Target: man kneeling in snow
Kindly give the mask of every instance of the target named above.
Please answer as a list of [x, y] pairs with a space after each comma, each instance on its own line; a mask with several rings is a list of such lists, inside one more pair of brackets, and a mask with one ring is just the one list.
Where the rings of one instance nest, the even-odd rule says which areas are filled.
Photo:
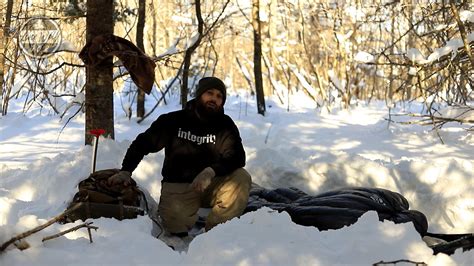
[[245, 163], [245, 154], [238, 129], [232, 119], [224, 113], [223, 107], [226, 99], [226, 87], [220, 79], [213, 77], [205, 77], [199, 81], [195, 98], [187, 102], [185, 109], [161, 115], [144, 133], [139, 134], [129, 147], [123, 161], [121, 171], [108, 179], [109, 185], [130, 181], [131, 174], [145, 155], [165, 149], [165, 157], [162, 170], [162, 187], [159, 205], [159, 211], [164, 227], [169, 233], [179, 236], [185, 236], [198, 219], [198, 211], [200, 207], [211, 207], [212, 209], [207, 218], [205, 226], [206, 231], [217, 225], [242, 214], [247, 205], [251, 183], [251, 177], [243, 167]]

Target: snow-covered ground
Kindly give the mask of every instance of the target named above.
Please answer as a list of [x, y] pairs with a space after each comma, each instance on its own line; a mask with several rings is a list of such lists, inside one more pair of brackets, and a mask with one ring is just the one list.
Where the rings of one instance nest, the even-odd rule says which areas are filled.
[[[461, 125], [453, 123], [445, 125], [439, 132], [417, 125], [405, 125], [387, 122], [388, 110], [383, 103], [360, 104], [348, 110], [320, 110], [304, 97], [292, 96], [290, 110], [274, 101], [267, 100], [267, 113], [265, 117], [256, 114], [255, 102], [249, 97], [235, 94], [228, 97], [226, 111], [239, 127], [247, 155], [247, 168], [256, 184], [270, 188], [292, 186], [313, 194], [347, 186], [379, 187], [399, 192], [407, 198], [411, 207], [424, 213], [428, 219], [430, 232], [443, 233], [474, 233], [474, 183], [473, 174], [474, 136]], [[394, 224], [388, 221], [380, 223], [375, 212], [368, 212], [354, 225], [338, 230], [320, 232], [314, 228], [294, 224], [286, 213], [280, 213], [264, 208], [218, 226], [212, 230], [195, 238], [191, 243], [188, 252], [177, 252], [151, 236], [152, 223], [148, 217], [122, 221], [102, 218], [92, 221], [100, 228], [92, 234], [94, 242], [90, 245], [85, 228], [42, 244], [42, 238], [79, 224], [53, 225], [26, 239], [32, 247], [23, 251], [11, 248], [0, 255], [0, 265], [115, 264], [135, 265], [139, 264], [284, 265], [372, 264], [377, 262], [404, 259], [436, 265], [474, 265], [474, 250], [463, 252], [459, 250], [452, 256], [440, 254], [435, 257], [411, 224]], [[14, 235], [35, 227], [62, 212], [76, 191], [77, 182], [89, 175], [92, 147], [83, 145], [84, 116], [76, 117], [59, 133], [66, 120], [35, 111], [23, 116], [14, 105], [9, 114], [0, 118], [0, 244]], [[115, 140], [100, 139], [97, 169], [119, 168], [126, 149], [137, 134], [145, 130], [158, 115], [181, 108], [175, 97], [141, 124], [128, 120], [117, 105], [116, 110]], [[146, 156], [134, 173], [134, 179], [158, 201], [160, 194], [160, 173], [163, 157], [161, 152]], [[391, 113], [421, 110], [422, 105], [414, 103], [396, 107]], [[399, 122], [408, 117], [391, 117]]]

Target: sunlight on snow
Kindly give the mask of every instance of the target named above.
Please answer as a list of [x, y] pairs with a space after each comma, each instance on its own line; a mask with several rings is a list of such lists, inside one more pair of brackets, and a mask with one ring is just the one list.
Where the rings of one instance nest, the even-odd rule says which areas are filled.
[[242, 248], [235, 246], [237, 247], [229, 248], [228, 248], [222, 251], [222, 255], [230, 257], [237, 257], [238, 255], [242, 255], [243, 250], [242, 249]]
[[361, 125], [365, 126], [368, 125], [372, 125], [380, 121], [381, 113], [379, 113], [364, 109], [360, 108], [356, 108], [352, 110], [342, 110], [334, 114], [323, 115], [320, 117], [327, 119], [326, 123], [332, 121], [333, 124], [336, 120], [339, 124], [342, 123], [354, 125]]
[[18, 137], [14, 142], [10, 143], [2, 143], [2, 149], [9, 151], [15, 151], [13, 155], [11, 152], [0, 153], [0, 163], [4, 163], [10, 168], [14, 168], [27, 169], [27, 163], [31, 161], [46, 157], [51, 158], [58, 155], [58, 153], [68, 151], [70, 145], [66, 143], [64, 144], [56, 143], [55, 140], [50, 142], [43, 140], [39, 140], [28, 138]]
[[467, 198], [459, 198], [455, 203], [455, 207], [454, 205], [453, 211], [450, 216], [453, 221], [454, 219], [457, 226], [464, 228], [473, 228], [474, 225], [472, 221], [474, 220], [474, 198], [468, 196]]
[[442, 253], [438, 253], [438, 254], [430, 259], [431, 260], [426, 261], [427, 264], [431, 266], [441, 266], [460, 265], [460, 264], [456, 263], [451, 257], [447, 255]]
[[0, 226], [3, 225], [7, 224], [8, 218], [12, 204], [16, 202], [15, 200], [4, 197], [1, 197], [0, 200]]
[[[406, 246], [405, 252], [407, 259], [414, 261], [421, 262], [420, 258], [426, 257], [426, 254], [432, 253], [432, 250], [428, 248], [428, 247], [424, 242], [420, 241], [421, 242], [414, 242]], [[432, 266], [441, 266], [454, 265], [458, 265], [451, 257], [442, 253], [440, 253], [431, 257], [430, 256], [428, 260], [422, 261], [426, 264]]]
[[430, 185], [435, 185], [438, 180], [439, 175], [440, 173], [440, 169], [436, 167], [433, 167], [429, 168], [425, 168], [425, 171], [422, 171], [422, 169], [419, 171], [423, 173], [420, 176], [420, 181]]
[[314, 191], [318, 191], [321, 187], [326, 181], [327, 179], [327, 175], [325, 175], [319, 172], [317, 167], [311, 167], [307, 170], [309, 178], [308, 181], [308, 185], [310, 189]]
[[322, 264], [317, 260], [317, 258], [313, 256], [308, 254], [303, 254], [305, 255], [301, 255], [296, 258], [296, 265], [308, 265], [317, 266]]
[[137, 168], [133, 173], [133, 178], [140, 181], [145, 181], [148, 179], [161, 179], [160, 170], [157, 163], [152, 160], [146, 160], [149, 158], [142, 160]]
[[344, 150], [351, 149], [355, 148], [361, 144], [361, 142], [347, 139], [340, 139], [337, 144], [332, 146], [331, 149], [332, 150]]
[[248, 259], [243, 259], [243, 260], [237, 263], [236, 265], [241, 266], [250, 266], [253, 264], [251, 263], [250, 263]]
[[378, 160], [386, 162], [386, 163], [391, 162], [392, 158], [394, 157], [392, 153], [388, 152], [380, 151], [364, 151], [358, 154], [359, 155], [362, 157], [372, 161], [376, 161]]
[[255, 160], [257, 154], [257, 150], [258, 149], [254, 148], [244, 145], [244, 149], [246, 153], [246, 161], [249, 162]]
[[30, 229], [38, 226], [44, 222], [41, 222], [36, 215], [26, 215], [19, 218], [18, 225], [25, 228], [29, 228]]
[[328, 120], [326, 121], [322, 121], [321, 123], [305, 122], [300, 122], [296, 124], [289, 125], [287, 128], [295, 129], [299, 131], [303, 130], [304, 129], [309, 129], [308, 133], [309, 132], [313, 132], [314, 134], [314, 130], [320, 128], [335, 129], [339, 128], [342, 124], [335, 122], [337, 121], [332, 120]]
[[433, 152], [437, 153], [439, 151], [443, 151], [444, 154], [455, 154], [459, 151], [456, 146], [442, 145], [444, 144], [439, 143], [439, 139], [433, 139], [431, 145], [426, 141], [430, 139], [430, 136], [422, 135], [416, 135], [410, 134], [412, 135], [399, 136], [400, 140], [397, 142], [393, 142], [392, 145], [398, 149], [403, 150], [412, 150], [417, 152], [420, 154], [432, 154]]
[[149, 193], [153, 198], [158, 199], [160, 197], [161, 193], [161, 182], [158, 180], [151, 182], [150, 187]]
[[468, 175], [460, 169], [458, 164], [452, 161], [448, 164], [439, 166], [440, 167], [439, 171], [441, 176], [445, 175], [450, 177], [449, 181], [446, 181], [442, 183], [437, 182], [433, 189], [434, 191], [445, 197], [468, 196], [466, 195], [459, 195], [460, 188], [472, 187], [474, 180], [471, 175]]
[[36, 192], [36, 188], [33, 187], [29, 181], [28, 183], [24, 184], [23, 185], [19, 187], [14, 189], [12, 192], [14, 198], [17, 199], [28, 202], [33, 200], [34, 197]]
[[397, 239], [402, 239], [406, 232], [405, 226], [398, 226], [393, 223], [394, 222], [388, 221], [382, 221], [384, 222], [378, 224], [378, 232], [388, 237], [392, 240]]
[[281, 246], [277, 246], [271, 247], [273, 246], [269, 246], [263, 249], [262, 248], [262, 253], [259, 254], [257, 258], [259, 259], [253, 263], [256, 264], [269, 264], [273, 261], [277, 260], [285, 260], [286, 258], [287, 250], [283, 249]]
[[457, 205], [458, 208], [459, 206], [459, 211], [458, 215], [459, 215], [461, 220], [466, 221], [471, 221], [474, 219], [472, 218], [474, 215], [474, 200], [473, 198], [469, 198], [471, 199], [461, 200]]
[[89, 235], [87, 230], [78, 230], [71, 232], [65, 235], [64, 236], [68, 239], [72, 240], [79, 239], [87, 239], [88, 242], [89, 240]]

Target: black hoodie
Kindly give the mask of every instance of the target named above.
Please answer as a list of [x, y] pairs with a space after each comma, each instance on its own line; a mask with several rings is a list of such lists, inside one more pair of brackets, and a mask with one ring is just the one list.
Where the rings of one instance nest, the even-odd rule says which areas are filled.
[[180, 183], [191, 183], [197, 174], [207, 167], [211, 167], [215, 172], [217, 176], [223, 176], [245, 165], [245, 154], [238, 129], [231, 118], [222, 112], [209, 120], [200, 119], [195, 111], [196, 100], [191, 100], [187, 104], [185, 109], [161, 115], [144, 133], [139, 134], [129, 147], [122, 163], [122, 170], [133, 172], [145, 155], [165, 149], [165, 157], [162, 170], [163, 182]]

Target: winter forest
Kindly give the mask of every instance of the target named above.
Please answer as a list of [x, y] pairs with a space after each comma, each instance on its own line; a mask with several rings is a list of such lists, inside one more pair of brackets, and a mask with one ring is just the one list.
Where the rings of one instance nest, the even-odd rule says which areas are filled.
[[[474, 5], [473, 1], [383, 0], [370, 1], [358, 0], [220, 0], [216, 1], [138, 0], [3, 0], [0, 7], [0, 265], [51, 265], [66, 262], [80, 265], [113, 264], [301, 265], [353, 264], [358, 265], [472, 265], [474, 261], [474, 132]], [[160, 115], [185, 108], [187, 102], [195, 97], [199, 79], [211, 76], [222, 78], [228, 91], [224, 109], [238, 127], [246, 155], [246, 167], [254, 185], [264, 189], [293, 188], [305, 195], [317, 197], [348, 188], [378, 188], [398, 193], [407, 201], [407, 209], [419, 211], [427, 223], [422, 234], [414, 221], [385, 218], [377, 208], [360, 213], [354, 222], [341, 228], [324, 229], [299, 223], [292, 212], [280, 207], [265, 205], [187, 240], [182, 248], [177, 248], [155, 234], [156, 221], [149, 218], [160, 200], [164, 152], [147, 155], [132, 174], [150, 208], [149, 214], [125, 220], [104, 217], [57, 223], [77, 191], [79, 182], [96, 170], [120, 168], [127, 149], [138, 134], [145, 131]], [[52, 221], [37, 231], [30, 231]], [[335, 224], [338, 217], [329, 220]]]

